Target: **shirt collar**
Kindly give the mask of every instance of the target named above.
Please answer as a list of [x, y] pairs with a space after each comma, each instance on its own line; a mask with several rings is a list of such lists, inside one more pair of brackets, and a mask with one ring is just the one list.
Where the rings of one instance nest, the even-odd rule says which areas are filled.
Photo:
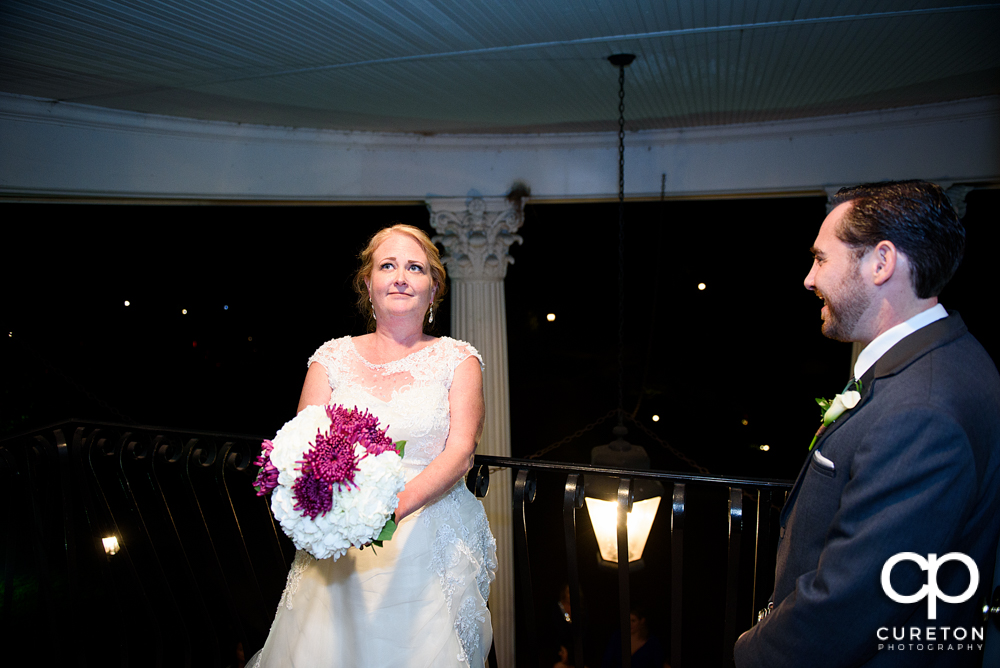
[[859, 355], [854, 367], [854, 378], [859, 379], [891, 348], [902, 339], [916, 331], [938, 320], [945, 318], [948, 314], [942, 304], [938, 304], [917, 314], [906, 321], [895, 326], [884, 332], [869, 343]]

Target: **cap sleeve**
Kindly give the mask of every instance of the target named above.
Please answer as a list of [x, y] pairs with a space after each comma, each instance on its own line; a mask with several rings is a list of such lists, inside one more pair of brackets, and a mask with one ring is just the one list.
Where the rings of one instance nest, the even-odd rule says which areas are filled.
[[333, 339], [322, 344], [309, 358], [307, 362], [307, 367], [311, 366], [314, 362], [323, 366], [326, 371], [330, 387], [335, 389], [337, 386], [337, 380], [339, 376], [338, 370], [339, 366], [338, 361], [342, 362], [343, 360], [345, 341], [349, 342], [350, 337], [343, 337], [338, 339]]
[[451, 340], [452, 348], [451, 360], [452, 360], [451, 368], [452, 374], [457, 366], [470, 357], [475, 357], [479, 363], [481, 371], [485, 371], [485, 366], [481, 355], [476, 348], [467, 342], [458, 340]]

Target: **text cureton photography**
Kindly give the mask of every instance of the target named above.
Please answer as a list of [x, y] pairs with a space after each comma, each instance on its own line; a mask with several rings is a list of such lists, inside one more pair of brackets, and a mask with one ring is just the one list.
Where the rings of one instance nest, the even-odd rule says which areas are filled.
[[882, 627], [877, 630], [878, 651], [972, 651], [979, 652], [983, 650], [984, 627], [944, 627]]
[[[979, 584], [979, 571], [974, 559], [962, 553], [952, 552], [938, 558], [936, 554], [928, 554], [926, 558], [911, 552], [901, 552], [888, 559], [883, 566], [881, 577], [882, 588], [887, 596], [898, 603], [909, 604], [928, 598], [928, 620], [936, 619], [936, 603], [938, 599], [950, 604], [961, 604], [972, 598]], [[984, 627], [944, 626], [900, 626], [888, 627], [884, 626], [877, 629], [878, 651], [981, 651], [983, 646]], [[928, 581], [913, 594], [905, 595], [893, 589], [891, 578], [893, 568], [902, 561], [911, 561], [928, 574]], [[948, 595], [938, 587], [937, 575], [940, 565], [950, 561], [961, 562], [969, 572], [969, 585], [960, 595]]]

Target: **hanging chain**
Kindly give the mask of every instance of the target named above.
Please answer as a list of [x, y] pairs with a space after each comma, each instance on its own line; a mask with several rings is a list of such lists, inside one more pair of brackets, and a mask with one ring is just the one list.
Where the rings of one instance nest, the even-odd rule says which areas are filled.
[[[630, 56], [626, 62], [616, 63], [619, 69], [618, 168], [618, 193], [619, 257], [618, 290], [619, 303], [618, 316], [618, 408], [612, 411], [568, 436], [543, 448], [528, 456], [527, 459], [538, 459], [552, 451], [576, 439], [600, 425], [616, 414], [618, 427], [623, 427], [626, 417], [637, 427], [678, 459], [703, 475], [709, 475], [708, 470], [670, 445], [632, 416], [626, 415], [624, 408], [624, 275], [624, 242], [625, 238], [624, 215], [624, 168], [625, 164], [624, 141], [625, 136], [624, 105], [625, 66], [633, 61]], [[661, 202], [665, 191], [665, 173], [661, 183]]]
[[677, 458], [691, 467], [702, 475], [710, 475], [710, 471], [706, 468], [700, 465], [692, 459], [666, 442], [645, 425], [632, 417], [628, 416], [628, 419], [640, 430]]
[[618, 411], [615, 409], [566, 437], [545, 447], [526, 457], [526, 459], [538, 459], [552, 451], [578, 438], [602, 424], [612, 417], [618, 414]]
[[[624, 409], [624, 265], [624, 167], [625, 163], [624, 152], [625, 123], [624, 118], [624, 98], [625, 66], [631, 63], [634, 56], [622, 55], [626, 58], [620, 62], [611, 61], [619, 66], [618, 171], [618, 196], [619, 254], [618, 295], [619, 299], [618, 320], [618, 407], [607, 414], [566, 437], [543, 448], [528, 456], [527, 459], [537, 459], [585, 434], [617, 414], [617, 425], [623, 428], [626, 417], [649, 436], [679, 459], [703, 474], [708, 474], [708, 470], [698, 464], [665, 442], [633, 416], [627, 416]], [[660, 189], [665, 188], [665, 174]]]
[[[550, 452], [579, 438], [604, 423], [611, 418], [619, 414], [617, 410], [613, 410], [566, 437], [539, 450], [525, 458], [530, 460], [539, 459]], [[631, 423], [678, 459], [703, 475], [710, 475], [710, 471], [665, 441], [641, 422], [630, 416], [625, 416]], [[491, 472], [502, 470], [502, 467], [491, 467]]]
[[624, 322], [625, 318], [624, 305], [625, 292], [624, 287], [624, 268], [625, 264], [624, 253], [624, 168], [625, 164], [624, 149], [624, 100], [625, 64], [619, 64], [619, 86], [618, 151], [619, 155], [618, 168], [618, 214], [619, 236], [618, 316], [618, 427], [624, 426], [624, 397], [623, 393], [624, 383]]

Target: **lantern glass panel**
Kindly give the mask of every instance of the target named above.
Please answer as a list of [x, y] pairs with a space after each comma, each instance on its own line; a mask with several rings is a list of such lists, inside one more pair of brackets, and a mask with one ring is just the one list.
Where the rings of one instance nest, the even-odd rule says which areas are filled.
[[[618, 559], [617, 532], [617, 515], [618, 505], [616, 501], [607, 501], [586, 497], [587, 508], [595, 531], [602, 560], [617, 563]], [[658, 496], [633, 503], [633, 510], [627, 514], [628, 550], [628, 561], [632, 562], [640, 559], [650, 532], [660, 501]]]

